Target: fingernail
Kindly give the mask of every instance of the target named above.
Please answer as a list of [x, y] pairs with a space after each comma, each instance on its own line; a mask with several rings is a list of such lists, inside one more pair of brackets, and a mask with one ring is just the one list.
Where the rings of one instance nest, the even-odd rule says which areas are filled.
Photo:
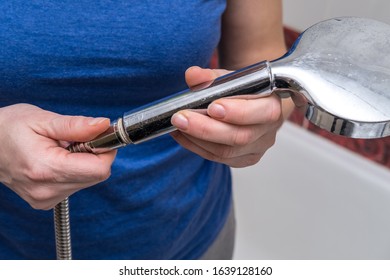
[[172, 124], [176, 127], [181, 130], [186, 130], [188, 127], [188, 121], [186, 117], [182, 114], [181, 113], [177, 113], [172, 116]]
[[209, 106], [208, 110], [208, 114], [212, 117], [219, 118], [221, 119], [225, 117], [226, 113], [225, 109], [222, 105], [214, 103], [213, 103]]
[[102, 123], [108, 120], [106, 119], [108, 118], [99, 117], [101, 118], [93, 118], [88, 121], [88, 124], [92, 126], [94, 126]]

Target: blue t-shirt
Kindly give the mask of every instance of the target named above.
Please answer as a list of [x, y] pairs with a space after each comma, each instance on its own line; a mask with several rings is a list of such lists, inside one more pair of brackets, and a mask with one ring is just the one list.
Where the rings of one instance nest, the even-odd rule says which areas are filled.
[[[79, 0], [45, 1], [41, 0], [0, 0], [0, 107], [18, 103], [29, 103], [54, 112], [70, 115], [103, 116], [116, 120], [124, 112], [179, 91], [185, 89], [184, 71], [191, 65], [207, 66], [220, 38], [221, 16], [225, 8], [225, 0], [99, 0], [95, 1]], [[208, 161], [182, 148], [168, 134], [150, 141], [120, 149], [113, 165], [111, 177], [105, 182], [78, 192], [70, 197], [73, 255], [74, 259], [190, 259], [200, 257], [214, 240], [224, 223], [230, 206], [231, 196], [231, 183], [229, 167]], [[4, 185], [0, 184], [0, 259], [55, 259], [53, 212], [35, 210]]]

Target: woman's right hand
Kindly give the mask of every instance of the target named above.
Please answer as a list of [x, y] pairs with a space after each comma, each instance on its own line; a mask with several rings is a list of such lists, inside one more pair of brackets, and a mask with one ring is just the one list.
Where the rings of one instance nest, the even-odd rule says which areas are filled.
[[91, 140], [108, 129], [110, 123], [109, 119], [77, 116], [66, 116], [43, 110], [35, 106], [27, 104], [18, 104], [0, 108], [0, 181], [16, 193], [35, 209], [50, 209], [67, 197], [79, 190], [96, 184], [107, 179], [110, 175], [111, 165], [115, 158], [116, 150], [98, 155], [86, 153], [71, 153], [65, 148], [69, 142], [83, 142]]

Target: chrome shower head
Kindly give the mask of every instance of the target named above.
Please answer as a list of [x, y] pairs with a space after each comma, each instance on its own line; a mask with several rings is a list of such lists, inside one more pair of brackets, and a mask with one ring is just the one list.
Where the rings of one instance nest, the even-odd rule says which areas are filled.
[[293, 98], [296, 105], [303, 108], [307, 117], [312, 123], [333, 133], [353, 138], [378, 138], [390, 135], [390, 26], [374, 20], [359, 18], [348, 17], [333, 19], [318, 23], [303, 32], [289, 52], [283, 57], [270, 63], [275, 85], [275, 92], [289, 92]]
[[85, 143], [75, 143], [69, 147], [70, 151], [99, 153], [131, 144], [136, 144], [169, 132], [175, 129], [170, 123], [171, 116], [179, 110], [206, 108], [212, 101], [223, 97], [244, 95], [256, 98], [266, 96], [275, 93], [282, 97], [291, 96], [297, 106], [304, 110], [308, 119], [316, 125], [333, 133], [353, 138], [377, 138], [390, 136], [390, 26], [374, 20], [362, 18], [344, 17], [320, 22], [303, 32], [289, 52], [281, 58], [270, 62], [264, 61], [223, 76], [196, 89], [189, 89], [162, 100], [125, 114], [111, 125], [110, 129], [96, 139]]

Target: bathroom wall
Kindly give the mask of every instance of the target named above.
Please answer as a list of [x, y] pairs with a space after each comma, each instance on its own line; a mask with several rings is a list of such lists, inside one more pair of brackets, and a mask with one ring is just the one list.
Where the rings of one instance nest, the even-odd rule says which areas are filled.
[[275, 146], [268, 151], [260, 162], [252, 167], [233, 169], [234, 194], [237, 220], [237, 233], [235, 259], [386, 259], [390, 259], [390, 170], [367, 159], [328, 140], [287, 121], [280, 131]]
[[[289, 120], [280, 130], [275, 145], [258, 164], [248, 168], [233, 169], [233, 176], [237, 226], [236, 249], [234, 257], [238, 259], [390, 259], [390, 171], [386, 164], [383, 164], [381, 155], [390, 154], [389, 147], [386, 143], [376, 154], [381, 159], [376, 161], [345, 147], [357, 142], [336, 143], [316, 131], [311, 131]], [[284, 20], [286, 25], [297, 30], [303, 30], [319, 21], [338, 16], [359, 16], [372, 18], [390, 23], [390, 0], [284, 0]]]
[[367, 17], [383, 21], [390, 24], [390, 1], [386, 0], [369, 0], [371, 1], [363, 0], [283, 0], [284, 10], [284, 20], [286, 24], [299, 30], [303, 30], [315, 23], [319, 21], [334, 17], [343, 16], [356, 16]]

